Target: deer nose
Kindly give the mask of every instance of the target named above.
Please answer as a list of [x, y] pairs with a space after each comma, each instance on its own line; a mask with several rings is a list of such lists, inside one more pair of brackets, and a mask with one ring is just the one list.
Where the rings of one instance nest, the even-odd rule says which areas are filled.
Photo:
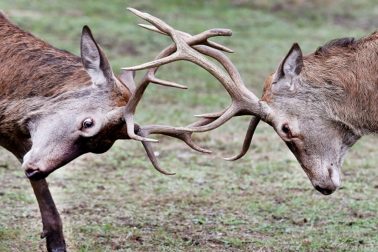
[[46, 177], [46, 175], [42, 172], [40, 171], [38, 167], [32, 166], [29, 165], [25, 170], [25, 173], [26, 177], [32, 180], [38, 180]]
[[325, 195], [329, 195], [333, 193], [337, 188], [337, 186], [336, 186], [332, 184], [333, 185], [326, 186], [322, 186], [316, 185], [314, 186], [316, 190]]

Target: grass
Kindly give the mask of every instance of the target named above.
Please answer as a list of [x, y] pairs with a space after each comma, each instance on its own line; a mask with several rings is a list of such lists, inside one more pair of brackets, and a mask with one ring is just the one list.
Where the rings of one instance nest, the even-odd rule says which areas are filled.
[[[222, 160], [221, 156], [233, 154], [240, 148], [247, 122], [245, 118], [237, 118], [214, 132], [196, 135], [196, 141], [216, 151], [214, 155], [200, 155], [189, 150], [178, 141], [163, 138], [157, 147], [162, 165], [168, 169], [176, 172], [176, 176], [163, 176], [152, 169], [139, 143], [121, 140], [108, 152], [102, 155], [87, 154], [55, 172], [48, 179], [55, 199], [63, 219], [69, 251], [376, 251], [378, 244], [378, 179], [376, 138], [366, 136], [356, 144], [348, 155], [343, 168], [343, 187], [330, 197], [322, 196], [314, 190], [293, 156], [270, 127], [262, 124], [257, 130], [256, 137], [249, 154], [240, 161], [230, 163]], [[299, 42], [305, 52], [311, 52], [328, 40], [339, 37], [367, 35], [377, 29], [378, 8], [374, 0], [352, 1], [263, 1], [234, 0], [230, 1], [98, 1], [49, 1], [3, 0], [0, 7], [17, 24], [54, 45], [78, 54], [81, 26], [88, 24], [108, 55], [116, 72], [121, 67], [148, 61], [170, 41], [166, 38], [147, 32], [134, 26], [141, 21], [125, 10], [128, 5], [148, 11], [180, 29], [193, 33], [215, 27], [226, 27], [233, 29], [234, 37], [217, 39], [237, 52], [229, 56], [236, 64], [249, 88], [260, 94], [263, 80], [276, 66], [294, 41]], [[193, 120], [192, 114], [219, 110], [230, 102], [225, 92], [206, 72], [187, 63], [176, 63], [161, 69], [159, 73], [161, 77], [187, 84], [191, 88], [186, 92], [156, 87], [149, 88], [137, 113], [137, 122], [182, 125]], [[39, 240], [41, 224], [38, 208], [29, 184], [16, 160], [2, 148], [0, 155], [0, 251], [44, 251], [44, 241]]]

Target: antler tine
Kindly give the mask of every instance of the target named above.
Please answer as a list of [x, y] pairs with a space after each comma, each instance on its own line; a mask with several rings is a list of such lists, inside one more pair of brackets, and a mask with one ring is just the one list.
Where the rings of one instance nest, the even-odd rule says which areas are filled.
[[125, 67], [121, 69], [128, 70], [142, 70], [151, 68], [156, 67], [170, 63], [176, 61], [185, 59], [183, 57], [183, 56], [176, 52], [172, 54], [163, 58], [160, 58], [146, 63], [131, 67]]
[[[151, 134], [161, 134], [176, 138], [183, 141], [190, 147], [195, 150], [199, 152], [210, 154], [211, 151], [203, 148], [193, 142], [192, 136], [193, 132], [191, 132], [181, 129], [173, 127], [161, 125], [148, 125], [141, 128], [138, 124], [137, 134], [141, 135], [141, 136], [145, 137]], [[155, 154], [152, 146], [150, 142], [143, 141], [142, 143], [149, 158], [155, 169], [161, 173], [167, 175], [173, 175], [176, 173], [171, 173], [166, 171], [161, 167]], [[210, 121], [215, 119], [204, 118], [194, 123], [194, 125], [199, 125], [206, 124]]]
[[208, 41], [204, 43], [206, 45], [215, 49], [230, 53], [234, 53], [235, 52], [231, 49], [218, 43], [212, 41]]
[[133, 139], [138, 141], [153, 142], [158, 142], [158, 140], [153, 139], [140, 136], [134, 133], [134, 120], [133, 116], [129, 114], [125, 114], [125, 119], [128, 135], [130, 139]]
[[233, 102], [230, 107], [226, 109], [224, 113], [223, 113], [218, 117], [214, 117], [210, 119], [214, 119], [207, 124], [203, 125], [190, 125], [184, 128], [186, 130], [196, 132], [205, 132], [217, 128], [236, 115], [239, 111], [238, 107]]
[[169, 36], [168, 35], [168, 34], [164, 32], [161, 31], [155, 27], [151, 25], [145, 24], [139, 24], [137, 25], [148, 30], [149, 30], [165, 35]]
[[180, 84], [178, 84], [174, 82], [163, 80], [156, 77], [153, 71], [148, 71], [148, 77], [147, 77], [149, 82], [160, 85], [165, 86], [177, 88], [182, 89], [189, 89], [185, 86]]
[[256, 117], [252, 118], [248, 127], [245, 138], [243, 144], [242, 149], [239, 154], [235, 155], [235, 156], [223, 158], [226, 160], [229, 161], [234, 161], [239, 159], [245, 155], [248, 151], [252, 141], [253, 136], [257, 126], [261, 119], [259, 117]]
[[225, 111], [226, 110], [222, 110], [222, 111], [207, 113], [194, 115], [195, 117], [202, 118], [213, 118], [215, 119], [222, 115]]
[[[216, 49], [226, 52], [231, 53], [235, 52], [231, 49], [218, 43], [211, 41], [206, 40], [208, 41], [204, 42], [203, 43], [203, 44], [213, 48]], [[138, 24], [139, 26], [148, 30], [150, 30], [164, 35], [169, 36], [167, 33], [163, 32], [155, 27], [151, 25], [143, 24]], [[188, 36], [192, 36], [190, 34], [183, 32], [182, 33]], [[218, 34], [217, 36], [219, 36]], [[210, 39], [210, 36], [209, 37]]]
[[152, 83], [164, 86], [177, 88], [182, 89], [189, 89], [186, 86], [178, 84], [174, 82], [163, 80], [157, 78], [153, 78], [149, 81]]
[[[142, 143], [146, 152], [147, 155], [153, 165], [154, 168], [161, 173], [165, 175], [173, 175], [176, 173], [171, 173], [166, 171], [160, 166], [156, 156], [153, 150], [151, 142], [149, 142], [143, 141]], [[140, 126], [141, 125], [135, 124], [135, 132], [142, 137], [145, 137], [149, 134], [146, 134]]]
[[[144, 136], [146, 136], [152, 134], [160, 134], [179, 139], [180, 140], [184, 142], [190, 147], [195, 150], [199, 152], [206, 153], [211, 153], [211, 151], [201, 147], [193, 142], [192, 136], [193, 132], [191, 131], [187, 131], [186, 129], [162, 125], [149, 125], [141, 127], [141, 131], [142, 131]], [[214, 119], [203, 119], [197, 122], [195, 123], [197, 124], [205, 124]]]
[[172, 33], [174, 30], [173, 28], [163, 21], [153, 16], [148, 13], [144, 12], [142, 12], [133, 8], [129, 7], [127, 9], [137, 16], [152, 24], [163, 33], [172, 34]]
[[189, 34], [181, 31], [177, 31], [182, 33], [188, 37], [192, 37], [195, 39], [199, 38], [198, 39], [198, 43], [195, 44], [201, 44], [206, 45], [215, 49], [230, 53], [231, 53], [235, 52], [231, 49], [218, 43], [211, 41], [208, 40], [209, 38], [219, 36], [232, 36], [232, 31], [228, 29], [225, 29], [217, 28], [215, 29], [210, 29], [203, 32], [199, 34], [192, 36]]
[[175, 173], [171, 173], [166, 171], [161, 167], [153, 150], [151, 143], [147, 142], [142, 142], [142, 143], [144, 147], [148, 157], [156, 170], [165, 175], [175, 175]]

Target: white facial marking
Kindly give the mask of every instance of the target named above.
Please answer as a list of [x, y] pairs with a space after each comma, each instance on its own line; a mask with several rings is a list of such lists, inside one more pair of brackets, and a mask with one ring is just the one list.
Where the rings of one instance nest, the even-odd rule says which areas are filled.
[[341, 183], [340, 174], [338, 170], [339, 169], [333, 168], [332, 170], [332, 174], [331, 179], [333, 183], [336, 187], [339, 187]]
[[87, 69], [88, 72], [92, 80], [93, 84], [97, 86], [101, 86], [105, 84], [107, 81], [104, 75], [103, 71], [96, 69]]

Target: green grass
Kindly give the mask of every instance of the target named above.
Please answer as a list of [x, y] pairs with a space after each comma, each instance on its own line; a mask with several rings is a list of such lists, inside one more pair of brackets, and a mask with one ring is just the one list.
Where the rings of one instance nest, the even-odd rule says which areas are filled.
[[[55, 199], [62, 216], [69, 251], [376, 251], [378, 244], [378, 162], [376, 138], [366, 136], [356, 144], [348, 155], [343, 168], [343, 186], [339, 191], [326, 198], [314, 190], [293, 156], [270, 127], [262, 124], [257, 130], [255, 140], [249, 154], [240, 161], [230, 163], [222, 160], [222, 156], [233, 154], [240, 148], [247, 123], [246, 119], [236, 118], [216, 131], [195, 136], [198, 143], [215, 151], [213, 155], [201, 155], [193, 152], [177, 141], [163, 138], [157, 146], [161, 163], [167, 169], [176, 172], [176, 176], [164, 176], [152, 169], [140, 144], [132, 141], [120, 141], [108, 152], [102, 155], [86, 155], [55, 172], [48, 179]], [[291, 1], [283, 4], [279, 1], [197, 1], [57, 1], [2, 0], [0, 7], [17, 24], [54, 45], [78, 54], [81, 26], [88, 24], [108, 55], [116, 72], [123, 66], [129, 66], [150, 60], [170, 41], [166, 38], [134, 26], [141, 21], [125, 10], [128, 5], [150, 12], [178, 28], [194, 34], [213, 27], [224, 27], [233, 29], [233, 37], [217, 39], [237, 52], [229, 56], [237, 66], [249, 88], [261, 95], [263, 79], [272, 71], [294, 42], [299, 42], [305, 52], [311, 52], [329, 40], [338, 37], [367, 35], [378, 28], [378, 8], [374, 0], [352, 1]], [[208, 73], [188, 63], [176, 63], [161, 69], [159, 76], [189, 85], [190, 90], [182, 91], [150, 86], [137, 112], [137, 122], [182, 125], [194, 120], [191, 115], [203, 112], [215, 111], [227, 106], [229, 99], [224, 91]], [[18, 162], [2, 148], [0, 155], [0, 251], [44, 251], [44, 241], [39, 240], [41, 224], [38, 208], [29, 184]]]

